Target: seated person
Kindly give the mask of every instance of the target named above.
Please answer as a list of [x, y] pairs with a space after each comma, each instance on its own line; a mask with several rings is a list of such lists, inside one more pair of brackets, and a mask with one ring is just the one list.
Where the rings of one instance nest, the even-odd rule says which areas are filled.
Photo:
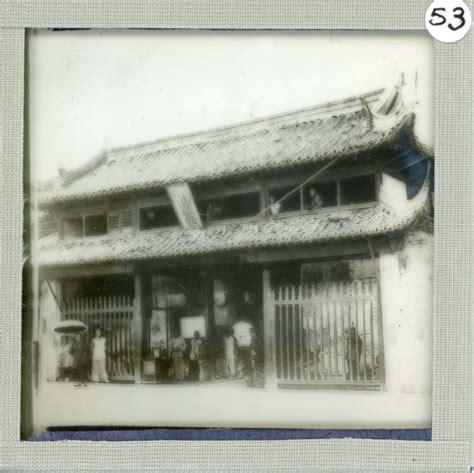
[[270, 207], [269, 205], [270, 214], [272, 215], [276, 215], [280, 214], [281, 210], [281, 203], [276, 201], [276, 200], [274, 197], [270, 196], [269, 199]]
[[323, 201], [321, 197], [318, 193], [315, 187], [311, 187], [309, 190], [309, 203], [306, 207], [307, 210], [314, 210], [319, 209], [323, 207]]

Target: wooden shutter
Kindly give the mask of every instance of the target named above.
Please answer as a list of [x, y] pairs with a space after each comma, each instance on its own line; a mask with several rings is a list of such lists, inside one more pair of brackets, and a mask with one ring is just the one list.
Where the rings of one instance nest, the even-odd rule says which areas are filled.
[[131, 210], [125, 210], [120, 212], [120, 222], [121, 228], [124, 228], [133, 226], [133, 215]]
[[119, 214], [117, 213], [109, 213], [108, 216], [108, 225], [109, 231], [111, 230], [115, 230], [119, 229]]

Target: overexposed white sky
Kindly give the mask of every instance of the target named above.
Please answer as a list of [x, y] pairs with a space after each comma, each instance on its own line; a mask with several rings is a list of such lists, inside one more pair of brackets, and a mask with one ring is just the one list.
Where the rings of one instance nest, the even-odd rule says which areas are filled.
[[366, 92], [395, 83], [402, 72], [413, 82], [416, 76], [417, 134], [424, 144], [433, 145], [433, 41], [426, 33], [306, 32], [276, 32], [80, 31], [58, 32], [35, 30], [29, 34], [29, 86], [30, 152], [32, 163], [32, 176], [35, 181], [55, 177], [60, 166], [70, 169], [87, 162], [105, 148], [139, 143], [177, 134], [212, 128], [306, 107]]

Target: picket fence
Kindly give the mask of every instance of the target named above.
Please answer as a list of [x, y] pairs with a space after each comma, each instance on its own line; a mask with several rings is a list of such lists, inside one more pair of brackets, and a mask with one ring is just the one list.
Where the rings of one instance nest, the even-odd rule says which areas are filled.
[[383, 347], [382, 324], [378, 300], [378, 289], [376, 279], [370, 278], [348, 282], [332, 282], [311, 286], [281, 286], [273, 290], [272, 299], [275, 317], [274, 342], [275, 363], [277, 379], [280, 384], [326, 385], [356, 386], [378, 388], [383, 381]]
[[107, 348], [106, 367], [110, 379], [123, 380], [134, 379], [134, 364], [132, 348], [132, 340], [133, 334], [132, 329], [134, 309], [134, 301], [132, 297], [124, 295], [118, 296], [87, 298], [73, 298], [64, 300], [62, 313], [64, 320], [79, 320], [86, 324], [89, 329], [86, 334], [86, 343], [90, 346], [96, 328], [100, 328], [107, 341]]

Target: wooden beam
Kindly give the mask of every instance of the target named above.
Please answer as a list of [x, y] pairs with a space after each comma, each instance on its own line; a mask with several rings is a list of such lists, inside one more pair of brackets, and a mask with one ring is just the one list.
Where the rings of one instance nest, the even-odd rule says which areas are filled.
[[242, 256], [248, 263], [267, 263], [320, 258], [335, 257], [353, 255], [365, 255], [369, 256], [369, 252], [366, 241], [356, 241], [351, 243], [341, 244], [317, 244], [313, 246], [256, 251], [251, 253], [243, 254]]
[[134, 266], [130, 263], [117, 263], [109, 265], [92, 265], [70, 266], [40, 269], [40, 279], [59, 279], [79, 277], [86, 277], [102, 275], [117, 274], [132, 274], [134, 271]]
[[49, 280], [46, 280], [46, 283], [54, 299], [59, 310], [61, 310], [61, 305], [60, 301], [59, 296], [56, 295], [51, 285]]
[[134, 356], [135, 383], [141, 383], [143, 378], [143, 321], [144, 317], [143, 290], [143, 276], [138, 272], [135, 276], [135, 286], [134, 309], [133, 319], [132, 342], [132, 349]]
[[275, 357], [275, 343], [274, 322], [275, 324], [272, 300], [270, 270], [263, 270], [263, 303], [264, 325], [264, 353], [265, 387], [276, 387]]
[[210, 272], [206, 272], [204, 280], [204, 287], [206, 298], [207, 320], [207, 326], [208, 336], [215, 336], [215, 324], [214, 301], [214, 280], [213, 276]]
[[158, 260], [145, 260], [135, 263], [136, 269], [151, 274], [158, 272], [173, 271], [180, 269], [187, 271], [194, 269], [201, 269], [205, 267], [232, 265], [238, 264], [240, 255], [234, 252], [234, 253], [219, 254], [219, 253], [199, 257], [187, 256], [183, 256]]

